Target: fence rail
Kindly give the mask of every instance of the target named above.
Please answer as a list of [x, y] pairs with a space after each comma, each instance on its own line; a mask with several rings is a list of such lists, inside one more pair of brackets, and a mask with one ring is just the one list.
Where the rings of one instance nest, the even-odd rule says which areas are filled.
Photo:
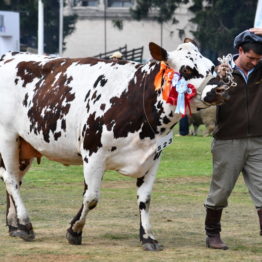
[[122, 59], [127, 60], [129, 60], [137, 62], [142, 63], [143, 57], [143, 46], [138, 48], [130, 49], [132, 50], [127, 50], [127, 45], [125, 45], [125, 46], [117, 48], [117, 49], [109, 51], [104, 53], [100, 53], [100, 54], [93, 56], [95, 57], [103, 59], [110, 59], [110, 57], [114, 52], [118, 51], [122, 53], [123, 57]]

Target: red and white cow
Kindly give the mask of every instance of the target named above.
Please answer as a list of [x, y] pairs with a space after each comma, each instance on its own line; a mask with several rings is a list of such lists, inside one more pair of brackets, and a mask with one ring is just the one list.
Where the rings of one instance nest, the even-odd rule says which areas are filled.
[[[175, 113], [176, 105], [176, 95], [173, 87], [169, 90], [165, 72], [177, 72], [192, 86], [198, 89], [198, 95], [191, 100], [191, 110], [223, 102], [226, 97], [224, 84], [214, 78], [204, 88], [214, 69], [213, 63], [201, 55], [197, 47], [191, 43], [182, 43], [174, 52], [169, 52], [151, 42], [149, 46], [153, 58], [159, 61], [151, 61], [145, 64], [123, 61], [100, 60], [93, 58], [81, 58], [77, 59], [57, 58], [19, 53], [8, 53], [0, 59], [0, 148], [1, 160], [0, 175], [6, 184], [7, 196], [7, 224], [10, 236], [16, 236], [28, 241], [34, 239], [33, 228], [20, 195], [20, 187], [22, 179], [34, 158], [39, 159], [43, 156], [66, 165], [84, 165], [85, 190], [81, 209], [73, 219], [67, 233], [67, 238], [70, 244], [81, 244], [82, 232], [88, 212], [96, 206], [99, 198], [100, 186], [105, 170], [116, 170], [120, 173], [137, 179], [137, 200], [140, 212], [140, 239], [145, 250], [160, 250], [161, 248], [151, 231], [149, 216], [150, 195], [159, 163], [162, 140], [171, 130], [181, 117], [181, 113]], [[168, 101], [170, 92], [173, 92], [172, 102]]]

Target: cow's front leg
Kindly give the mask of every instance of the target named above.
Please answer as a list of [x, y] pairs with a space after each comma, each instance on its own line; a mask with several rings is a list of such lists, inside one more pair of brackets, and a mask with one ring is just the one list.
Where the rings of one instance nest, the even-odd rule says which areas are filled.
[[101, 158], [90, 158], [89, 160], [85, 157], [84, 164], [84, 171], [85, 185], [85, 189], [82, 206], [77, 214], [73, 219], [70, 226], [67, 231], [66, 237], [69, 243], [75, 245], [81, 245], [82, 241], [82, 233], [85, 223], [88, 212], [94, 208], [95, 208], [98, 202], [100, 193], [100, 188], [101, 182], [104, 172], [104, 167], [101, 166]]
[[137, 198], [140, 214], [140, 240], [142, 243], [143, 249], [147, 251], [159, 251], [163, 249], [162, 247], [155, 238], [151, 230], [151, 227], [149, 213], [150, 199], [153, 185], [155, 178], [156, 172], [159, 164], [159, 160], [158, 158], [155, 162], [154, 166], [145, 174], [145, 176], [137, 179]]

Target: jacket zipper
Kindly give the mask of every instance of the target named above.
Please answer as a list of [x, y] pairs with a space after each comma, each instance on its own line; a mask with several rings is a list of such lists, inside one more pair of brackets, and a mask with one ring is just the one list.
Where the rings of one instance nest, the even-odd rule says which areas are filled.
[[246, 98], [246, 102], [247, 118], [247, 136], [251, 135], [250, 134], [250, 126], [249, 121], [250, 123], [249, 118], [249, 106], [248, 99], [249, 97], [248, 86], [245, 80], [244, 79], [245, 84]]

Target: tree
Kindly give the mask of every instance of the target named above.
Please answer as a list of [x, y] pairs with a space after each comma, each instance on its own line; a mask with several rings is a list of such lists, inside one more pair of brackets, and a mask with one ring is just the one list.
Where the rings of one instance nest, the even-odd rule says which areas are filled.
[[134, 19], [139, 20], [143, 19], [149, 16], [149, 13], [155, 8], [159, 9], [157, 13], [152, 12], [152, 14], [150, 17], [159, 22], [159, 23], [163, 23], [172, 20], [173, 24], [179, 22], [175, 19], [174, 14], [175, 10], [178, 8], [181, 3], [185, 4], [189, 2], [189, 0], [137, 0], [137, 2], [135, 8], [131, 8], [130, 13], [131, 11], [131, 15]]
[[192, 32], [196, 39], [200, 44], [202, 51], [213, 58], [231, 52], [236, 52], [233, 49], [233, 38], [242, 31], [249, 28], [253, 27], [254, 19], [256, 10], [257, 0], [247, 0], [243, 1], [235, 0], [208, 0], [204, 1], [200, 0], [193, 0], [193, 4], [189, 9], [196, 15], [191, 21], [197, 25], [197, 31]]
[[[196, 40], [199, 44], [202, 52], [211, 59], [215, 61], [217, 56], [231, 52], [233, 52], [232, 43], [235, 36], [240, 32], [248, 28], [252, 27], [255, 15], [257, 0], [247, 0], [243, 1], [235, 0], [191, 0], [192, 4], [189, 10], [196, 16], [190, 21], [197, 25], [196, 31], [192, 32]], [[174, 16], [174, 12], [179, 5], [190, 2], [186, 0], [138, 0], [135, 8], [130, 11], [133, 18], [139, 20], [149, 17], [150, 12], [155, 8], [159, 10], [159, 11], [155, 16], [153, 11], [151, 17], [161, 23], [169, 21], [176, 23], [177, 21]]]
[[[38, 0], [6, 0], [4, 1], [0, 1], [0, 10], [15, 11], [20, 13], [20, 35], [21, 45], [29, 46], [36, 49], [37, 45], [38, 15]], [[44, 38], [45, 44], [44, 48], [46, 53], [58, 53], [59, 39], [59, 0], [43, 0], [44, 6]], [[64, 37], [71, 34], [75, 28], [75, 24], [77, 17], [76, 15], [64, 17], [64, 27], [63, 33]], [[65, 45], [63, 42], [63, 46], [65, 49]]]
[[173, 24], [178, 22], [175, 17], [174, 14], [175, 10], [178, 8], [181, 3], [185, 4], [189, 2], [189, 0], [137, 0], [135, 8], [131, 8], [130, 11], [131, 15], [134, 19], [139, 20], [149, 17], [158, 22], [161, 26], [161, 46], [162, 44], [162, 29], [163, 23], [167, 22], [171, 20]]

